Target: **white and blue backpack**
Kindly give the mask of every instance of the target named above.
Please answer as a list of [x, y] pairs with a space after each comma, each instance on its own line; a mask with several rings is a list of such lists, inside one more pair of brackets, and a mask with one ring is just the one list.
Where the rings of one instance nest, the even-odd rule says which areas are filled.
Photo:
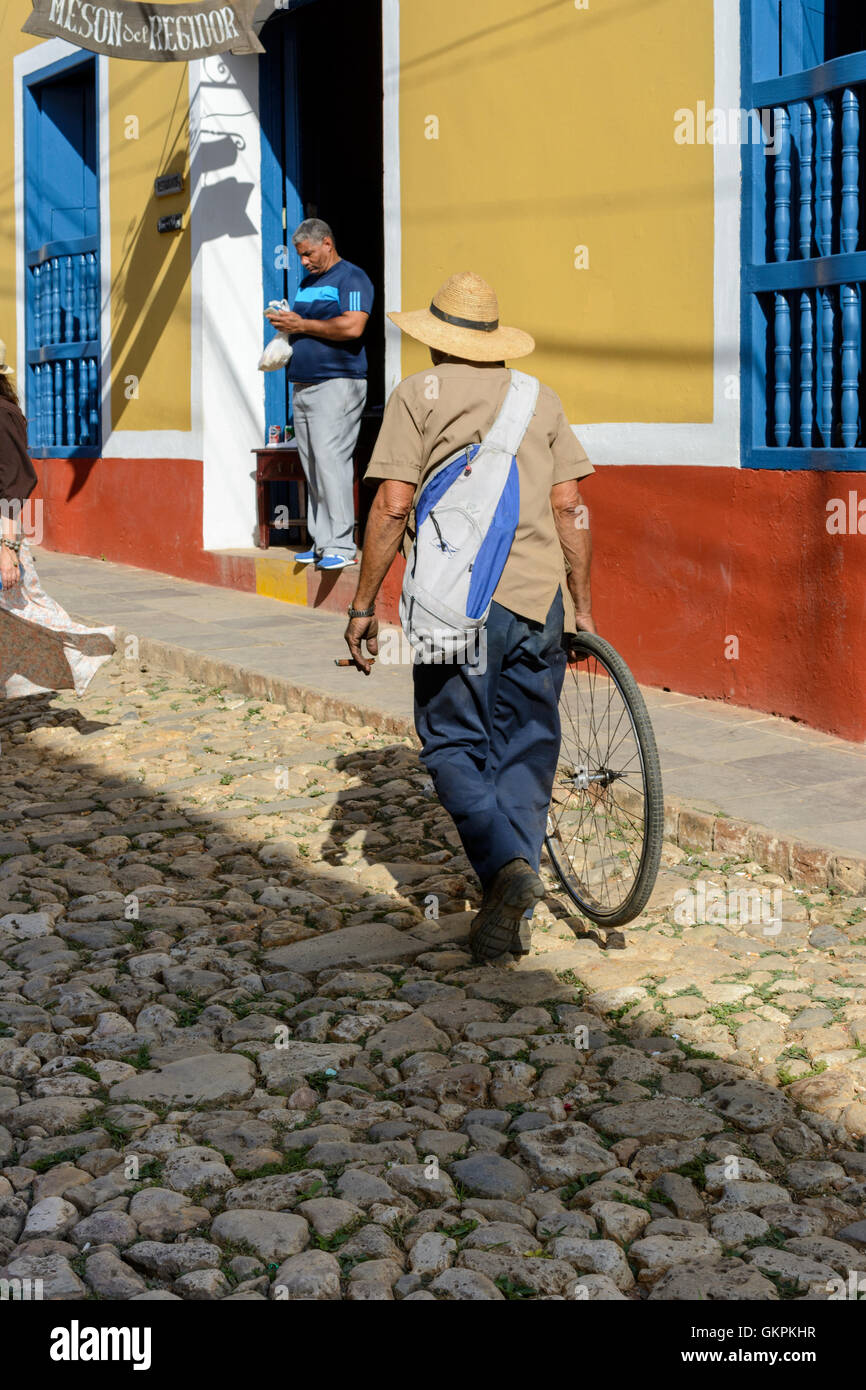
[[432, 471], [415, 502], [415, 539], [406, 569], [400, 601], [400, 621], [412, 648], [422, 662], [462, 662], [474, 650], [504, 568], [518, 524], [520, 495], [516, 456], [535, 410], [539, 388], [538, 379], [512, 369], [510, 385], [500, 412], [482, 442], [457, 451]]

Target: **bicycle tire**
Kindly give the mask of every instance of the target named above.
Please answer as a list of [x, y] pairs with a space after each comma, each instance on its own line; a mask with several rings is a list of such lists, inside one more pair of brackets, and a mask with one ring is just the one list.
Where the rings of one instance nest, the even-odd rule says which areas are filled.
[[[568, 663], [572, 670], [583, 660], [594, 660], [608, 675], [619, 693], [628, 716], [639, 756], [644, 810], [640, 855], [632, 886], [622, 901], [605, 905], [584, 883], [569, 854], [552, 811], [549, 815], [545, 844], [551, 864], [564, 890], [584, 915], [599, 925], [612, 928], [633, 920], [644, 908], [652, 893], [660, 863], [664, 826], [663, 784], [655, 737], [644, 699], [628, 666], [611, 644], [597, 635], [583, 632], [567, 639], [567, 648], [578, 660]], [[605, 772], [612, 780], [604, 789], [605, 797], [620, 774]], [[594, 790], [594, 808], [601, 799]], [[613, 797], [608, 802], [621, 809]], [[566, 687], [564, 698], [569, 699]]]

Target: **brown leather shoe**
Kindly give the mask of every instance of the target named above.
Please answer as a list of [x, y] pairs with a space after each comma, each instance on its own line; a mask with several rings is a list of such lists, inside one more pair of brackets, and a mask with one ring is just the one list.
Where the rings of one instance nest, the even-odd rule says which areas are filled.
[[481, 907], [472, 924], [469, 943], [473, 958], [478, 961], [490, 961], [506, 953], [527, 954], [530, 942], [530, 923], [527, 915], [544, 895], [544, 887], [538, 875], [524, 859], [518, 858], [507, 863], [500, 868], [483, 895]]

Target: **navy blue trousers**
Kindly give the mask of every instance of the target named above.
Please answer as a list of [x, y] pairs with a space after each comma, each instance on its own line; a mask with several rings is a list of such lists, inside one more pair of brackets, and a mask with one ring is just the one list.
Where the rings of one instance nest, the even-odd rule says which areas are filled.
[[440, 800], [453, 819], [467, 855], [484, 889], [501, 866], [519, 856], [538, 869], [560, 746], [559, 702], [567, 660], [561, 644], [564, 614], [562, 596], [559, 590], [544, 624], [524, 618], [493, 602], [486, 626], [486, 666], [418, 664], [414, 666], [415, 723], [422, 746], [421, 757], [433, 781]]

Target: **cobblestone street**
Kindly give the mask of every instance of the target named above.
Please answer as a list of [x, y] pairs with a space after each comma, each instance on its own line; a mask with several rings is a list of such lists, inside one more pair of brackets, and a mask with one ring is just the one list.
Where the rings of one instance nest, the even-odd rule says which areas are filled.
[[607, 941], [572, 912], [545, 865], [548, 896], [535, 912], [532, 954], [514, 965], [474, 966], [465, 947], [477, 890], [453, 828], [408, 740], [202, 686], [124, 661], [104, 669], [86, 694], [6, 703], [0, 724], [0, 1279], [42, 1279], [45, 1299], [397, 1299], [808, 1300], [849, 1297], [851, 1270], [866, 1278], [866, 896], [810, 889], [747, 863], [667, 843], [650, 909]]

